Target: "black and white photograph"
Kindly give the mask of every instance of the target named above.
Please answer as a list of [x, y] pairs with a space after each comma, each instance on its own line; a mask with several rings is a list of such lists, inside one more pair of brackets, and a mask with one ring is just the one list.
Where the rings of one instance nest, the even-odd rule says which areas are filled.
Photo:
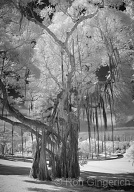
[[134, 192], [134, 0], [0, 0], [0, 192]]

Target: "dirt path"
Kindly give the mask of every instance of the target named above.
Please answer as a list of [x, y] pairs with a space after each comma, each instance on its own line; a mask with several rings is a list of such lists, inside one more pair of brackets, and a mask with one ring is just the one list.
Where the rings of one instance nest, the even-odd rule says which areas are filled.
[[[96, 176], [95, 172], [87, 171], [83, 171], [83, 173], [82, 173], [84, 177], [92, 176], [92, 180], [88, 181], [88, 186], [84, 184], [81, 181], [81, 183], [76, 180], [72, 181], [68, 180], [65, 181], [61, 180], [57, 180], [53, 182], [44, 182], [33, 179], [28, 176], [30, 170], [31, 164], [31, 163], [22, 162], [18, 161], [12, 161], [4, 160], [0, 159], [0, 192], [28, 192], [32, 191], [37, 192], [83, 192], [98, 192], [103, 191], [108, 192], [106, 191], [113, 192], [122, 192], [122, 190], [109, 189], [105, 188], [107, 187], [106, 185], [101, 188], [97, 188], [95, 181], [97, 181], [98, 180], [93, 180], [93, 176]], [[104, 182], [108, 176], [112, 178], [113, 180], [113, 175], [106, 175], [106, 173], [102, 175], [102, 173], [97, 173], [97, 177], [101, 178], [103, 177]], [[130, 179], [130, 175], [126, 175], [129, 176], [129, 180]], [[132, 175], [131, 178], [133, 177]]]

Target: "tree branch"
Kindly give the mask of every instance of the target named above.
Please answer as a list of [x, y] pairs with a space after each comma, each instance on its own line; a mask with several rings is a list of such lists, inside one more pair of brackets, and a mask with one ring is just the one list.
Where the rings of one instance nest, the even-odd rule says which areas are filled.
[[[19, 127], [26, 130], [27, 131], [28, 131], [37, 136], [37, 135], [36, 131], [29, 126], [19, 122], [15, 122], [8, 118], [4, 117], [0, 115], [0, 120], [4, 121], [14, 126], [15, 127]], [[39, 134], [40, 139], [41, 137], [41, 135]]]
[[[0, 115], [0, 120], [4, 121], [14, 126], [15, 127], [19, 127], [26, 130], [27, 131], [31, 132], [32, 133], [36, 136], [40, 138], [42, 138], [42, 135], [38, 133], [38, 135], [35, 130], [34, 130], [30, 127], [19, 122], [15, 122], [7, 118]], [[46, 147], [46, 151], [50, 154], [54, 156], [54, 153], [47, 148]]]
[[[74, 31], [81, 22], [87, 19], [92, 18], [97, 14], [98, 10], [98, 8], [95, 12], [95, 13], [85, 16], [83, 16], [75, 23], [73, 27], [69, 33], [67, 33], [67, 36], [65, 42], [63, 42], [57, 38], [57, 37], [48, 27], [44, 25], [40, 22], [33, 16], [33, 18], [27, 15], [24, 16], [30, 21], [33, 22], [39, 26], [47, 32], [55, 41], [58, 45], [62, 47], [63, 51], [64, 49], [68, 55], [69, 56], [70, 56], [70, 52], [67, 47], [67, 44], [68, 40]], [[16, 8], [17, 9], [21, 12], [20, 13], [24, 15], [23, 12], [23, 10], [14, 3], [13, 3]], [[31, 12], [32, 14], [32, 11]]]
[[26, 117], [19, 112], [19, 111], [9, 104], [7, 97], [8, 99], [8, 97], [5, 86], [4, 85], [2, 81], [1, 80], [0, 78], [0, 87], [2, 91], [3, 95], [3, 98], [5, 99], [0, 98], [1, 102], [4, 103], [4, 106], [9, 113], [23, 124], [29, 126], [34, 126], [38, 128], [45, 128], [48, 133], [52, 133], [53, 134], [58, 138], [60, 137], [61, 140], [61, 138], [54, 130], [54, 129], [46, 124], [38, 120], [34, 120]]
[[38, 21], [34, 18], [32, 18], [28, 16], [25, 17], [30, 21], [35, 23], [42, 28], [45, 29], [46, 32], [54, 39], [56, 43], [62, 47], [64, 47], [64, 42], [63, 42], [57, 38], [57, 37], [49, 28]]
[[98, 8], [95, 12], [95, 13], [89, 15], [83, 16], [75, 23], [70, 32], [67, 33], [67, 36], [65, 41], [65, 45], [66, 45], [70, 37], [75, 30], [79, 24], [85, 20], [90, 18], [90, 19], [94, 17], [98, 12]]

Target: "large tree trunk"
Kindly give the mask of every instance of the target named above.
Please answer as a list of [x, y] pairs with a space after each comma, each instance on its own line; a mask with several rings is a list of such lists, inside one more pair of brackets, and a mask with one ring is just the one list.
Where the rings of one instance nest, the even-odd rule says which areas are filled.
[[46, 147], [46, 136], [45, 129], [42, 128], [42, 138], [41, 149], [40, 154], [39, 169], [39, 180], [51, 180], [51, 178], [48, 171], [46, 159], [46, 149], [45, 151]]
[[65, 165], [66, 173], [66, 177], [74, 178], [78, 178], [80, 174], [79, 164], [78, 155], [78, 125], [77, 120], [79, 119], [75, 118], [75, 116], [71, 111], [70, 107], [71, 103], [71, 93], [70, 91], [72, 87], [72, 80], [75, 70], [75, 65], [74, 48], [74, 42], [73, 44], [73, 48], [72, 46], [73, 54], [69, 53], [70, 61], [71, 70], [68, 74], [67, 83], [67, 111], [68, 117], [67, 121], [69, 133], [68, 136], [68, 145], [69, 147], [67, 151], [66, 149], [66, 158]]
[[30, 171], [30, 176], [34, 178], [38, 178], [39, 172], [39, 163], [40, 155], [40, 151], [38, 147], [36, 147], [36, 151], [34, 157], [33, 163], [32, 167]]
[[[34, 178], [38, 178], [39, 172], [39, 167], [40, 153], [39, 138], [40, 137], [36, 136], [37, 145], [36, 146], [36, 151], [34, 155], [34, 158], [32, 167], [30, 172], [30, 176], [32, 176]], [[32, 146], [33, 144], [33, 138], [32, 140]]]
[[68, 176], [72, 178], [78, 178], [80, 174], [79, 162], [78, 153], [78, 132], [76, 123], [74, 126], [71, 122], [70, 129], [70, 150], [68, 155], [69, 157], [69, 161], [71, 161], [67, 163], [69, 163], [69, 172]]
[[61, 165], [61, 177], [68, 178], [78, 178], [80, 174], [79, 164], [78, 155], [78, 132], [76, 127], [77, 126], [70, 123], [70, 129], [68, 139], [63, 145], [62, 148], [60, 161]]
[[62, 177], [61, 170], [61, 160], [59, 156], [56, 156], [56, 177], [61, 178]]
[[68, 162], [66, 162], [70, 160], [68, 159], [67, 158], [68, 144], [69, 143], [65, 142], [62, 147], [61, 156], [61, 176], [65, 178], [68, 178], [68, 167], [67, 166]]

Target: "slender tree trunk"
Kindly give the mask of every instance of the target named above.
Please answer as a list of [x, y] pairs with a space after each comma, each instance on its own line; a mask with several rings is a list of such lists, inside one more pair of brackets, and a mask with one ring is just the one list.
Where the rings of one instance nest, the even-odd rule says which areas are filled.
[[13, 125], [12, 128], [12, 156], [14, 152], [13, 146], [13, 142], [14, 130]]
[[97, 108], [95, 108], [95, 114], [96, 122], [97, 136], [97, 142], [98, 140], [97, 147], [97, 159], [99, 156], [99, 128], [98, 119], [98, 115]]
[[102, 139], [102, 154], [103, 152], [103, 146], [104, 148], [103, 137]]
[[95, 146], [94, 152], [96, 156], [96, 136], [95, 125], [94, 126], [94, 148]]
[[[110, 96], [109, 94], [108, 96], [110, 108], [111, 124], [112, 128], [112, 136], [113, 150], [113, 154], [114, 152], [114, 130], [113, 117], [113, 109], [112, 105], [114, 105], [113, 102], [113, 101]], [[112, 87], [112, 86], [111, 85], [111, 87]], [[111, 89], [112, 91], [112, 88]]]
[[21, 128], [21, 135], [22, 147], [22, 157], [23, 155], [23, 130]]
[[107, 156], [106, 151], [106, 129], [104, 129], [104, 144], [105, 156], [105, 160]]
[[88, 132], [89, 146], [89, 157], [91, 157], [91, 141], [90, 143], [91, 137], [91, 130], [90, 123], [89, 110], [88, 106], [87, 104], [86, 109], [87, 120], [88, 128]]
[[5, 145], [1, 144], [1, 152], [4, 157], [4, 149]]

